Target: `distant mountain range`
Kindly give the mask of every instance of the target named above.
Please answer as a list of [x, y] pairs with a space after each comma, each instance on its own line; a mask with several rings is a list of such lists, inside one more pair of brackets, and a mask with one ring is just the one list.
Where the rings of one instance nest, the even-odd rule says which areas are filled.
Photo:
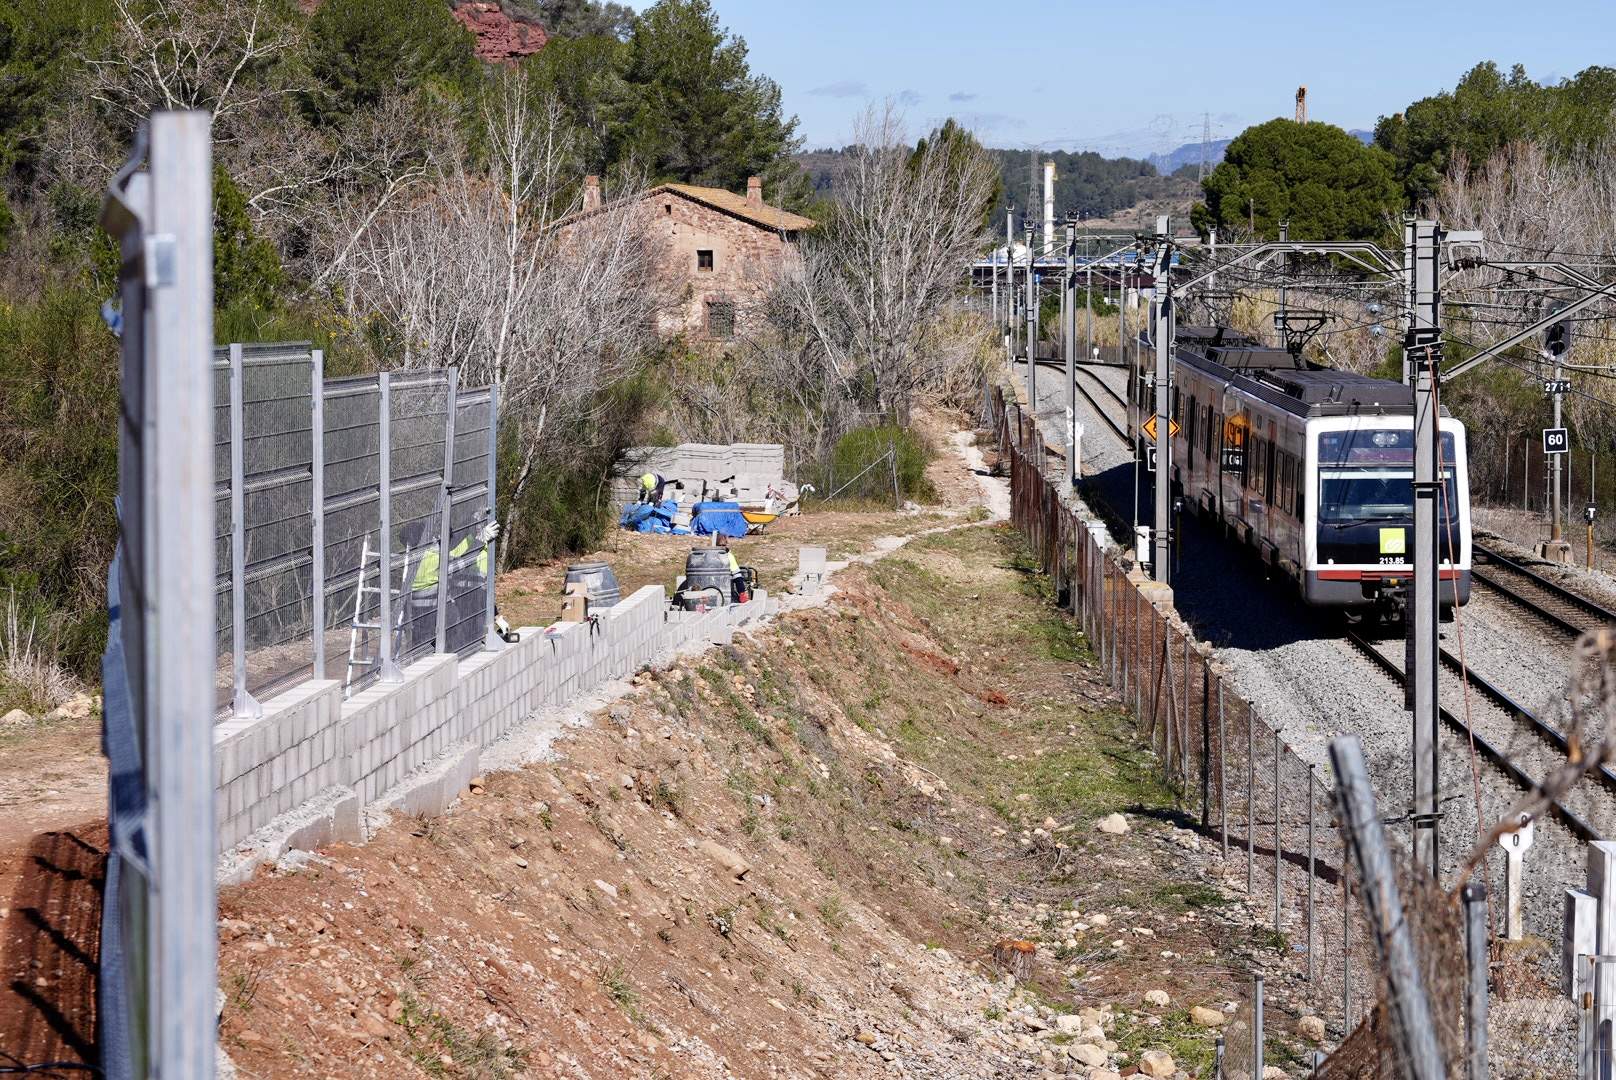
[[[1197, 142], [1184, 144], [1167, 153], [1149, 155], [1147, 159], [1161, 175], [1169, 175], [1185, 165], [1198, 166], [1201, 160], [1202, 143]], [[1226, 148], [1233, 139], [1222, 139], [1209, 142], [1206, 146], [1208, 166], [1215, 165], [1222, 161]], [[1373, 142], [1374, 134], [1371, 130], [1351, 129], [1347, 132], [1367, 145]]]

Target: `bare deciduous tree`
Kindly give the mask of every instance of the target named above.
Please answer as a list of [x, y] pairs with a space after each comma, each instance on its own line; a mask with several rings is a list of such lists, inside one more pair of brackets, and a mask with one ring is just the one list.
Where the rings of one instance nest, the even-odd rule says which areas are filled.
[[868, 401], [878, 413], [906, 423], [916, 394], [936, 377], [934, 339], [943, 311], [958, 296], [967, 266], [988, 243], [982, 214], [998, 174], [985, 152], [970, 138], [935, 138], [919, 153], [908, 143], [899, 114], [890, 107], [865, 115], [856, 134], [856, 148], [847, 155], [834, 214], [804, 241], [801, 264], [793, 270], [785, 285], [824, 355], [833, 376], [852, 397]]
[[581, 212], [574, 139], [558, 100], [535, 92], [523, 72], [503, 73], [481, 106], [488, 147], [484, 166], [472, 169], [460, 149], [439, 156], [428, 179], [394, 208], [372, 216], [375, 223], [349, 230], [357, 238], [342, 273], [360, 311], [375, 311], [405, 366], [457, 365], [471, 382], [499, 382], [504, 425], [517, 431], [521, 460], [509, 503], [513, 515], [539, 461], [566, 461], [562, 440], [595, 419], [607, 389], [631, 375], [655, 346], [655, 252], [637, 187], [621, 191], [599, 211]]

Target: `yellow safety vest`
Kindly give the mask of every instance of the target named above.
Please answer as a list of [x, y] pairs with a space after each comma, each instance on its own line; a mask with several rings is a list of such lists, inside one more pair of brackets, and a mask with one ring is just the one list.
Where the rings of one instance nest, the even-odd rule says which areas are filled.
[[731, 551], [728, 556], [729, 568], [733, 574], [740, 574], [740, 567], [736, 555]]
[[[411, 586], [413, 591], [417, 591], [436, 588], [439, 578], [439, 558], [437, 545], [431, 545], [424, 553]], [[450, 551], [451, 559], [459, 558], [469, 552], [472, 538], [469, 534]], [[479, 575], [486, 576], [488, 567], [488, 546], [484, 545], [476, 563]]]

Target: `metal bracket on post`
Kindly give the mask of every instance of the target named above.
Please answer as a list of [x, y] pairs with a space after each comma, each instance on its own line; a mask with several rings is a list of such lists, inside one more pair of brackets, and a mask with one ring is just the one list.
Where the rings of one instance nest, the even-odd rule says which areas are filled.
[[[391, 373], [383, 370], [378, 377], [379, 404], [378, 409], [378, 530], [379, 644], [378, 656], [380, 660], [379, 679], [387, 683], [400, 683], [404, 678], [394, 655], [394, 636], [392, 568], [391, 477]], [[361, 580], [366, 569], [361, 566]]]
[[313, 678], [321, 680], [326, 679], [326, 622], [324, 484], [324, 393], [323, 380], [324, 360], [323, 349], [311, 351], [311, 509], [311, 617]]
[[243, 350], [240, 342], [229, 345], [230, 484], [232, 644], [233, 678], [232, 713], [237, 719], [257, 719], [263, 715], [262, 706], [248, 690], [246, 683], [245, 593], [244, 455]]
[[444, 449], [440, 493], [441, 508], [438, 541], [438, 575], [435, 603], [435, 651], [441, 654], [449, 652], [447, 640], [447, 611], [450, 582], [450, 538], [452, 522], [454, 451], [459, 368], [451, 366], [448, 370], [445, 397]]

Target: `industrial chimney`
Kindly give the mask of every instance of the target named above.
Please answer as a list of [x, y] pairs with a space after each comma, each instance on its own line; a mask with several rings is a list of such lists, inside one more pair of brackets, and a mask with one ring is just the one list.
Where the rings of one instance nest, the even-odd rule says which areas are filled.
[[1306, 97], [1308, 88], [1304, 85], [1297, 88], [1295, 99], [1295, 123], [1304, 124], [1308, 123]]
[[1043, 168], [1043, 251], [1047, 253], [1054, 250], [1054, 235], [1055, 223], [1054, 202], [1055, 162], [1045, 161]]
[[590, 211], [599, 209], [602, 204], [600, 178], [596, 175], [587, 175], [584, 180], [583, 203], [583, 210]]

